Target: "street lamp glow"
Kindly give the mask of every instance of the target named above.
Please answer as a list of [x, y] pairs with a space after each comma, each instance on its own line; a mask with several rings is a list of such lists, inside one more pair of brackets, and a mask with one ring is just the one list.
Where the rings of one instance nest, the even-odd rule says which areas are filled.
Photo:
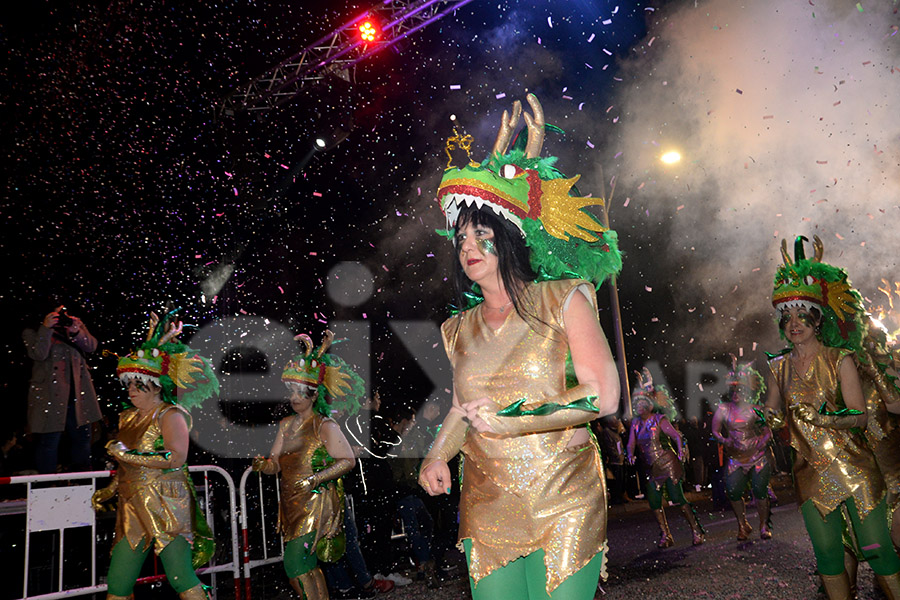
[[681, 160], [681, 156], [679, 152], [673, 150], [665, 153], [660, 158], [663, 163], [671, 165], [677, 163]]

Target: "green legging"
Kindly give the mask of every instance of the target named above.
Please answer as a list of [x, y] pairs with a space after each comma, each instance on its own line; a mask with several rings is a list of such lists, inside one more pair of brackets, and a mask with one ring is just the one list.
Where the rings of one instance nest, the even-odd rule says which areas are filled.
[[[647, 480], [645, 487], [645, 491], [651, 510], [659, 510], [662, 506], [663, 499], [662, 490], [662, 486], [651, 481]], [[669, 500], [678, 505], [686, 505], [688, 502], [684, 495], [682, 487], [680, 482], [674, 482], [669, 477], [664, 484], [669, 496]]]
[[741, 500], [749, 482], [753, 497], [759, 500], [768, 498], [768, 487], [771, 476], [772, 469], [770, 464], [766, 462], [766, 466], [759, 470], [755, 469], [746, 474], [742, 469], [738, 469], [726, 476], [725, 483], [726, 490], [729, 500], [736, 502]]
[[[591, 600], [595, 596], [602, 566], [602, 552], [595, 555], [588, 564], [566, 579], [549, 596], [546, 591], [546, 568], [544, 562], [544, 550], [541, 549], [497, 569], [480, 580], [476, 586], [470, 576], [470, 586], [473, 600]], [[468, 565], [470, 564], [472, 541], [466, 538], [463, 542]]]
[[[884, 576], [900, 572], [900, 561], [894, 549], [887, 526], [886, 505], [884, 498], [861, 522], [854, 498], [850, 497], [845, 502], [852, 524], [852, 529], [864, 557], [876, 574]], [[800, 507], [815, 554], [819, 573], [823, 575], [839, 575], [844, 572], [844, 549], [842, 538], [844, 519], [840, 506], [823, 518], [812, 502], [808, 500]]]
[[286, 543], [284, 551], [283, 564], [285, 571], [289, 578], [293, 579], [310, 571], [317, 566], [317, 557], [315, 544], [314, 544], [316, 532], [311, 532], [303, 536], [294, 539]]
[[[131, 595], [144, 562], [153, 545], [153, 541], [146, 545], [140, 544], [133, 550], [126, 539], [121, 539], [113, 549], [107, 579], [109, 594], [126, 597]], [[179, 535], [158, 554], [171, 587], [179, 594], [201, 584], [191, 563], [191, 547], [185, 538]]]

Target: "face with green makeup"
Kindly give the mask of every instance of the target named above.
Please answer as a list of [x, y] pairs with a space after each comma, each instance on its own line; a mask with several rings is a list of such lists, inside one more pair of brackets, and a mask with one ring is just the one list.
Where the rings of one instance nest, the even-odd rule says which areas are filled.
[[466, 276], [473, 282], [479, 283], [489, 280], [493, 281], [499, 277], [498, 259], [493, 239], [494, 233], [490, 226], [476, 224], [470, 220], [456, 231], [455, 240], [459, 261]]

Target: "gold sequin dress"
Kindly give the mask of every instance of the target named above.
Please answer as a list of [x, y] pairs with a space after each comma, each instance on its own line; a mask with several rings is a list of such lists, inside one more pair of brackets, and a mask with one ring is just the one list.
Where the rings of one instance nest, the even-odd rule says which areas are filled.
[[[867, 423], [865, 433], [866, 439], [876, 458], [877, 463], [885, 482], [891, 510], [896, 509], [900, 499], [900, 416], [888, 412], [885, 402], [894, 403], [900, 402], [897, 391], [884, 374], [869, 367], [869, 369], [860, 369], [860, 381], [866, 403]], [[875, 355], [869, 352], [869, 360], [872, 364], [877, 361], [897, 368], [891, 355]]]
[[[133, 550], [141, 543], [143, 548], [154, 538], [154, 550], [158, 554], [178, 535], [183, 536], [189, 543], [193, 541], [193, 528], [196, 506], [193, 489], [189, 481], [188, 468], [186, 464], [179, 468], [163, 469], [132, 465], [120, 462], [117, 468], [118, 488], [118, 507], [114, 545], [124, 538]], [[180, 406], [162, 403], [149, 414], [143, 414], [136, 408], [130, 408], [120, 412], [118, 439], [129, 449], [145, 453], [164, 451], [161, 423], [162, 416], [173, 410], [183, 414], [190, 430], [191, 418], [188, 412]]]
[[760, 417], [749, 404], [724, 403], [725, 415], [722, 425], [727, 434], [729, 444], [725, 446], [726, 462], [726, 471], [729, 476], [736, 471], [741, 470], [745, 473], [758, 472], [770, 464], [767, 444], [760, 444], [761, 438], [766, 437], [767, 427], [759, 424]]
[[790, 407], [803, 402], [818, 410], [824, 401], [827, 410], [834, 411], [844, 408], [840, 390], [839, 370], [843, 358], [853, 353], [848, 350], [823, 346], [812, 361], [806, 373], [801, 374], [796, 370], [789, 353], [769, 360], [769, 366], [782, 395], [792, 447], [796, 450], [793, 469], [795, 487], [802, 504], [810, 499], [822, 515], [827, 515], [850, 497], [854, 497], [861, 520], [881, 501], [886, 491], [873, 454], [862, 435], [851, 431], [819, 427], [794, 418]]
[[327, 459], [327, 450], [318, 432], [326, 420], [334, 421], [314, 413], [306, 418], [295, 415], [283, 419], [279, 425], [282, 434], [283, 446], [278, 458], [281, 472], [279, 527], [286, 543], [315, 531], [314, 545], [324, 538], [334, 538], [343, 532], [344, 506], [343, 485], [341, 479], [325, 482], [315, 491], [299, 491], [296, 484], [303, 479], [314, 474], [317, 464]]
[[[606, 496], [600, 456], [595, 440], [572, 448], [566, 447], [577, 429], [501, 437], [469, 430], [462, 448], [465, 459], [460, 505], [460, 540], [471, 539], [470, 574], [475, 583], [501, 566], [544, 548], [548, 594], [606, 547]], [[525, 291], [526, 306], [544, 322], [527, 323], [512, 309], [496, 331], [487, 324], [482, 313], [483, 304], [450, 318], [442, 326], [444, 345], [454, 370], [454, 386], [460, 405], [485, 397], [492, 399], [498, 411], [524, 396], [531, 405], [565, 392], [565, 364], [568, 348], [563, 318], [564, 303], [581, 284], [596, 306], [593, 287], [582, 279], [529, 284]]]
[[631, 426], [636, 443], [640, 450], [640, 456], [645, 466], [648, 479], [658, 489], [670, 478], [675, 485], [680, 482], [684, 476], [682, 463], [678, 459], [677, 454], [670, 449], [663, 446], [661, 438], [662, 432], [660, 424], [665, 418], [661, 413], [653, 413], [646, 420], [639, 417], [633, 418]]

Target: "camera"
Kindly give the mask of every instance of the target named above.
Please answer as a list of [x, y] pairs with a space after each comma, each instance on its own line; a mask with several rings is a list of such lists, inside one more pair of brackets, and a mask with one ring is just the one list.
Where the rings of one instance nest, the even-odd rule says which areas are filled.
[[64, 307], [57, 312], [58, 317], [56, 325], [56, 328], [64, 329], [70, 326], [74, 323], [73, 319], [67, 313]]

